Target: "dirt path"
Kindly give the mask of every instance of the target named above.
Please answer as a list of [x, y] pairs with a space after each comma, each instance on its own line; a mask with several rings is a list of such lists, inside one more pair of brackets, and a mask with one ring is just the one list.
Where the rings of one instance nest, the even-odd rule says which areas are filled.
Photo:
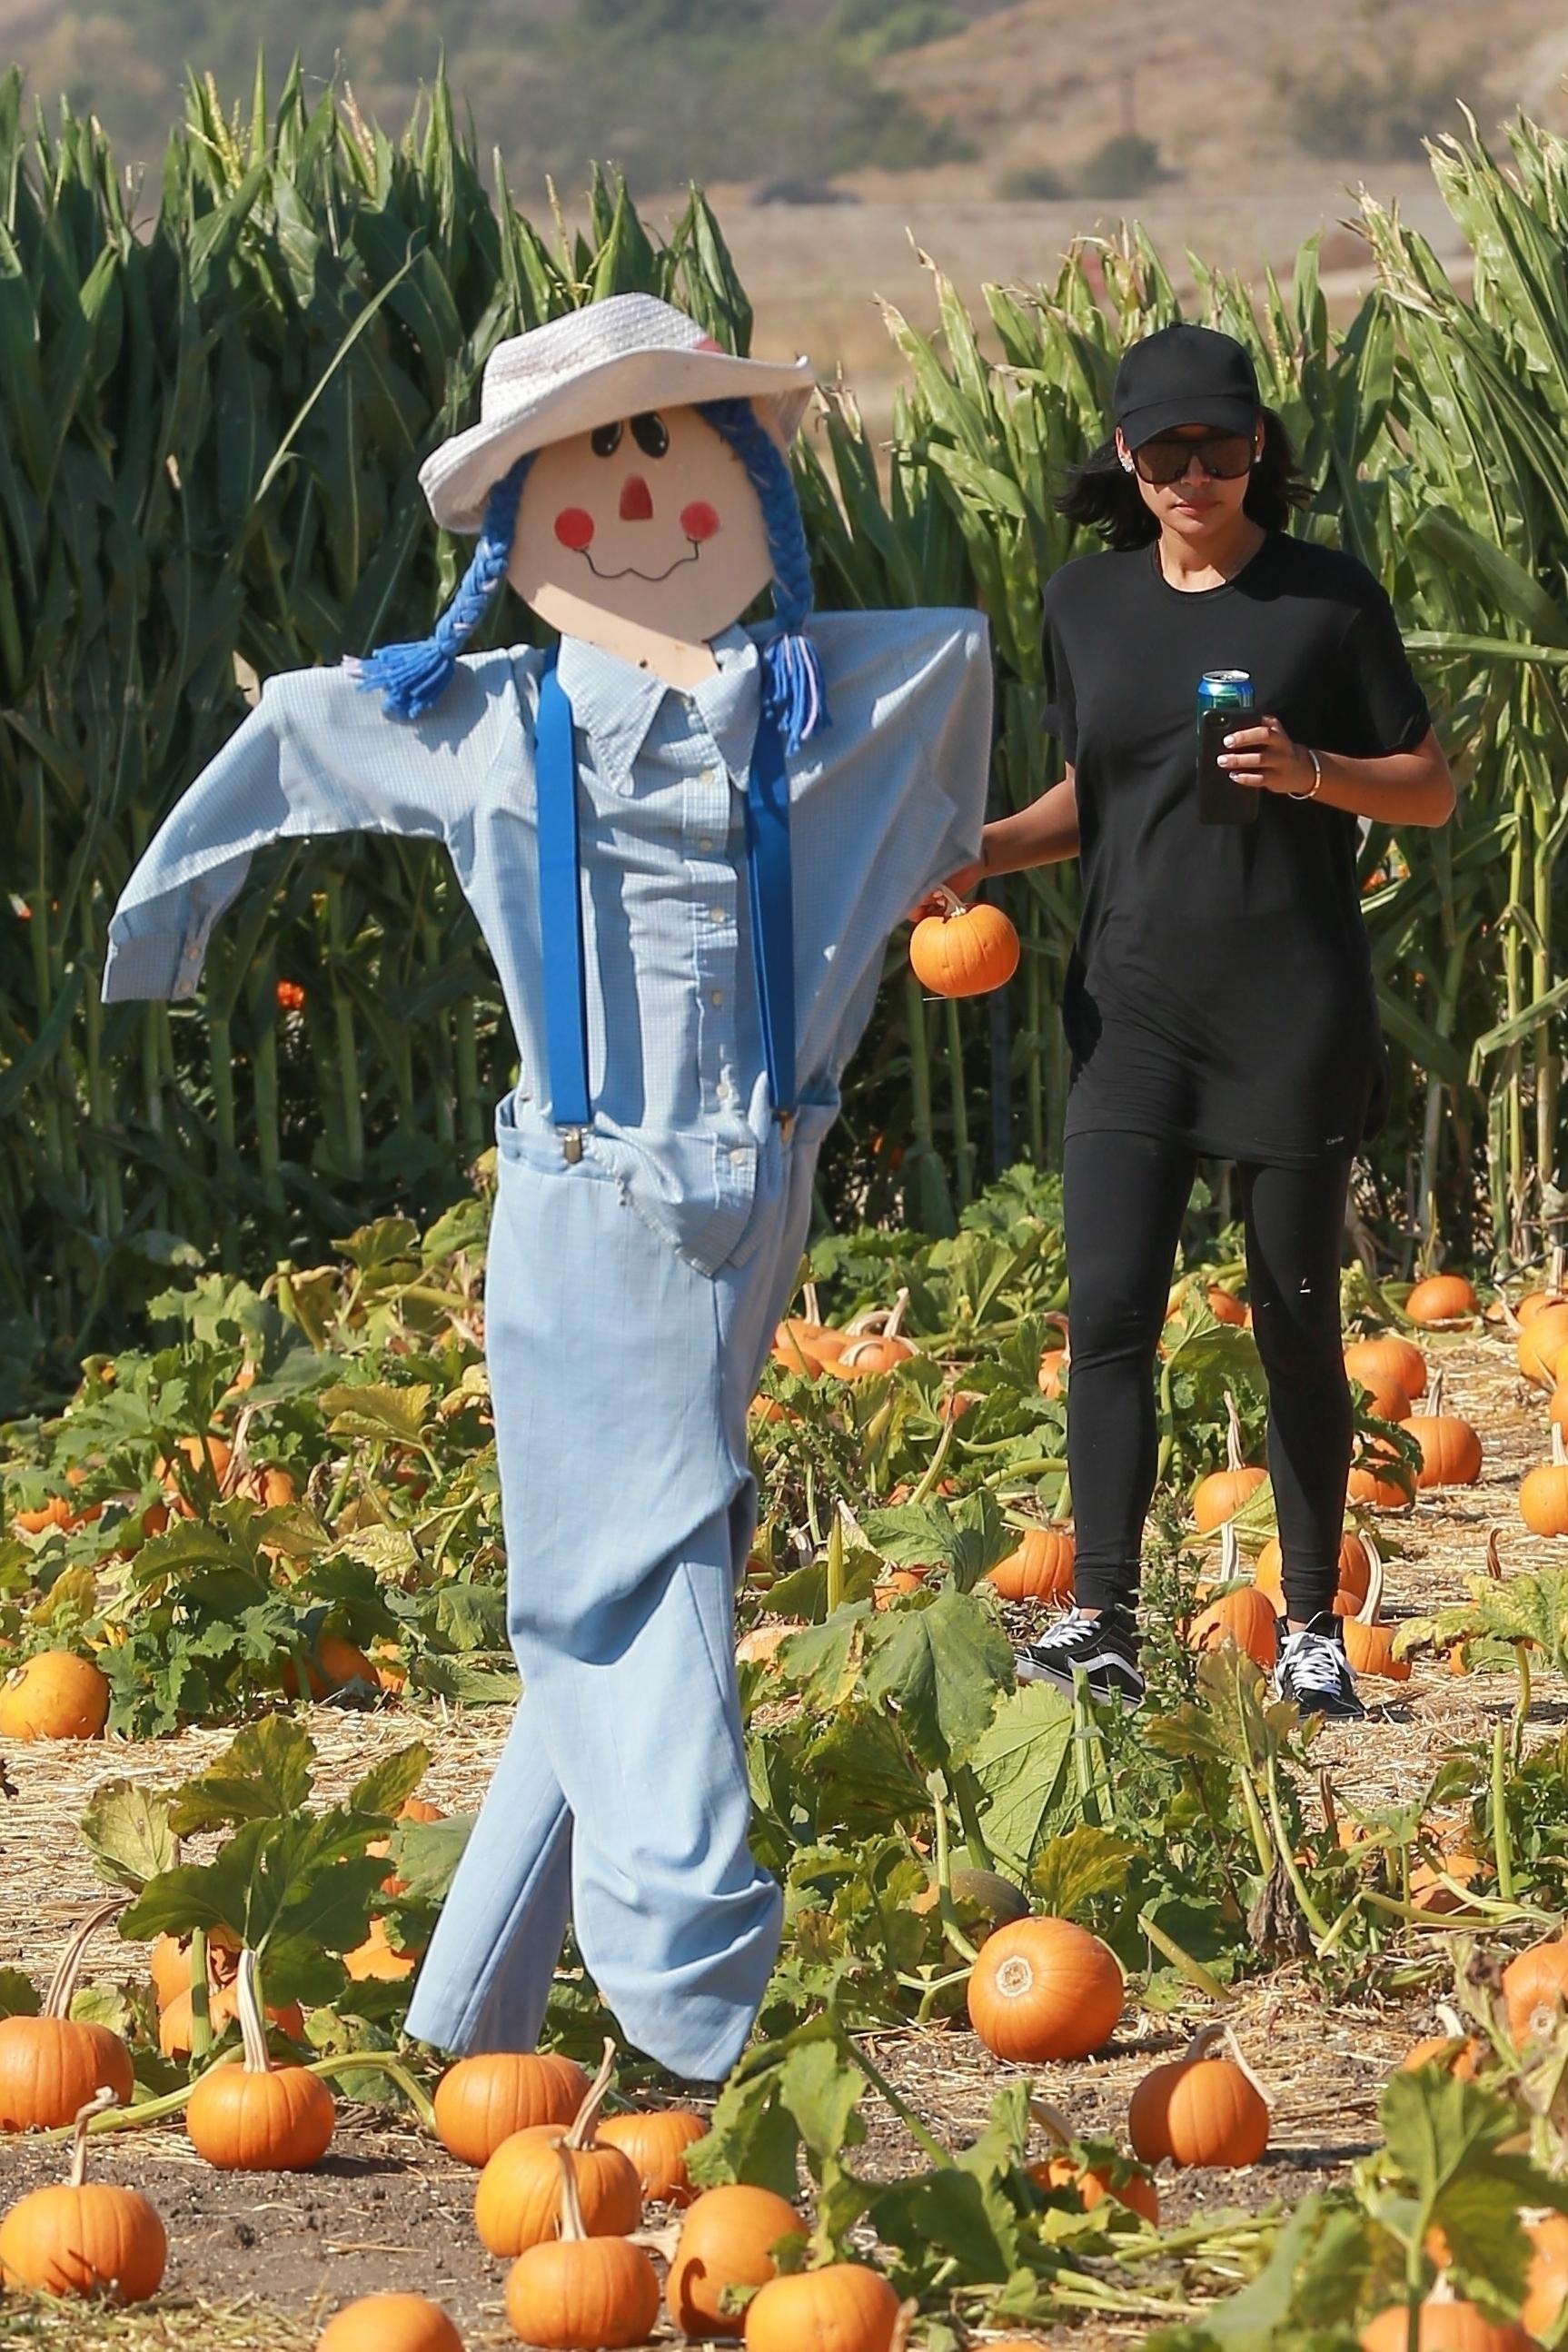
[[[480, 2251], [471, 2229], [473, 2175], [414, 2134], [348, 2107], [331, 2158], [311, 2176], [237, 2181], [210, 2172], [173, 2126], [100, 2146], [97, 2173], [140, 2185], [165, 2214], [173, 2252], [157, 2318], [50, 2316], [11, 2303], [0, 2311], [0, 2345], [201, 2347], [203, 2352], [287, 2352], [310, 2344], [324, 2313], [350, 2295], [392, 2285], [430, 2293], [447, 2305], [472, 2347], [511, 2343], [500, 2305], [501, 2269]], [[1241, 2204], [1253, 2210], [1331, 2181], [1373, 2143], [1378, 2089], [1411, 2038], [1431, 2021], [1427, 2004], [1326, 2006], [1297, 1969], [1284, 1968], [1238, 1999], [1233, 2019], [1273, 2096], [1274, 2134], [1267, 2161], [1240, 2174], [1179, 2178], [1162, 2188], [1167, 2219]], [[1543, 1402], [1517, 1380], [1511, 1346], [1499, 1338], [1437, 1338], [1426, 1352], [1447, 1370], [1447, 1404], [1477, 1423], [1487, 1452], [1478, 1486], [1418, 1500], [1412, 1514], [1387, 1519], [1387, 1614], [1415, 1614], [1464, 1597], [1468, 1579], [1484, 1574], [1488, 1530], [1497, 1528], [1505, 1570], [1545, 1565], [1552, 1548], [1525, 1531], [1514, 1499], [1522, 1471], [1545, 1457]], [[221, 1751], [231, 1733], [206, 1729], [142, 1746], [24, 1748], [5, 1759], [16, 1793], [0, 1810], [0, 1962], [43, 1978], [68, 1927], [100, 1891], [74, 1828], [89, 1789], [116, 1773], [166, 1785]], [[1417, 1794], [1447, 1746], [1481, 1738], [1513, 1698], [1512, 1676], [1454, 1676], [1423, 1660], [1406, 1685], [1363, 1685], [1375, 1709], [1364, 1726], [1326, 1729], [1317, 1750], [1349, 1803], [1386, 1804]], [[506, 1730], [504, 1712], [354, 1714], [318, 1706], [309, 1716], [324, 1793], [342, 1788], [377, 1756], [417, 1735], [434, 1750], [424, 1792], [449, 1810], [473, 1805]], [[939, 2138], [957, 2147], [980, 2126], [1003, 2072], [965, 2030], [939, 2028], [877, 2037], [877, 2061]], [[1185, 2038], [1169, 2020], [1131, 2012], [1108, 2053], [1077, 2065], [1038, 2069], [1035, 2080], [1087, 2131], [1121, 2134], [1130, 2089], [1149, 2063]], [[58, 2158], [40, 2147], [13, 2143], [0, 2158], [5, 2200], [54, 2173]], [[867, 2103], [873, 2135], [859, 2159], [877, 2172], [909, 2168], [910, 2143]], [[1145, 2328], [1091, 2324], [1071, 2334], [1077, 2352], [1136, 2343]], [[1543, 1729], [1563, 1717], [1561, 1694], [1538, 1689], [1531, 1720]], [[125, 1973], [123, 1949], [110, 1936], [93, 1963], [108, 1976]]]

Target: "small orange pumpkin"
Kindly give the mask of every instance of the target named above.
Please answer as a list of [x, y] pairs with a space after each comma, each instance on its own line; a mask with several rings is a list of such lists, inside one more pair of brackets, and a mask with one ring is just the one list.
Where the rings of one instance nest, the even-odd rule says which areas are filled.
[[1412, 2045], [1400, 2063], [1399, 2071], [1414, 2071], [1429, 2064], [1436, 2064], [1445, 2073], [1463, 2081], [1474, 2081], [1483, 2052], [1482, 2046], [1473, 2036], [1446, 2034], [1424, 2037]]
[[1358, 1384], [1364, 1391], [1364, 1407], [1367, 1412], [1384, 1421], [1396, 1423], [1408, 1421], [1412, 1411], [1412, 1401], [1401, 1383], [1391, 1377], [1384, 1376], [1367, 1380], [1356, 1375]]
[[970, 1974], [967, 1995], [969, 2018], [980, 2040], [999, 2058], [1025, 2063], [1085, 2056], [1101, 2048], [1113, 2033], [1124, 2010], [1125, 1987], [1119, 1961], [1101, 1940], [1071, 1921], [1037, 1914], [1003, 1926], [985, 1939]]
[[1011, 980], [1017, 968], [1020, 950], [1017, 931], [1003, 909], [983, 901], [968, 907], [940, 885], [931, 895], [941, 902], [941, 912], [922, 918], [913, 928], [910, 946], [910, 963], [922, 986], [943, 997], [963, 997], [996, 990]]
[[129, 2104], [135, 2095], [132, 2058], [122, 2039], [105, 2026], [72, 2020], [69, 2011], [87, 1943], [96, 1929], [125, 1906], [123, 1895], [96, 1907], [75, 1931], [53, 1973], [39, 2016], [15, 2015], [0, 2021], [0, 2131], [68, 2127], [100, 2090], [111, 2091], [117, 2103]]
[[557, 2169], [556, 2197], [560, 2211], [558, 2236], [525, 2246], [509, 2273], [505, 2292], [506, 2313], [518, 2337], [545, 2352], [620, 2352], [646, 2342], [658, 2317], [660, 2297], [658, 2276], [647, 2253], [617, 2234], [591, 2233], [585, 2225], [576, 2182], [581, 2158], [565, 2140], [552, 2143], [552, 2159]]
[[1425, 1326], [1444, 1325], [1468, 1321], [1479, 1313], [1479, 1301], [1472, 1285], [1464, 1277], [1451, 1273], [1427, 1276], [1415, 1285], [1405, 1299], [1404, 1311], [1410, 1320]]
[[1552, 1457], [1550, 1463], [1529, 1471], [1521, 1481], [1519, 1496], [1521, 1516], [1533, 1533], [1545, 1537], [1558, 1537], [1568, 1534], [1568, 1453], [1565, 1449], [1563, 1426], [1554, 1420], [1552, 1428]]
[[[358, 1645], [340, 1635], [323, 1633], [306, 1659], [306, 1675], [310, 1698], [320, 1700], [331, 1692], [358, 1680], [376, 1687], [377, 1673], [375, 1664]], [[299, 1696], [299, 1676], [295, 1662], [287, 1656], [281, 1664], [280, 1683], [284, 1695], [291, 1699]]]
[[1119, 2158], [1115, 2168], [1110, 2164], [1085, 2165], [1067, 2153], [1072, 2139], [1071, 2127], [1061, 2111], [1045, 2100], [1029, 2100], [1030, 2116], [1043, 2124], [1056, 2143], [1056, 2151], [1048, 2158], [1028, 2167], [1030, 2178], [1045, 2190], [1066, 2189], [1075, 2191], [1084, 2210], [1094, 2210], [1108, 2196], [1157, 2227], [1160, 2215], [1159, 2188], [1152, 2179]]
[[513, 2256], [545, 2242], [559, 2226], [563, 2177], [555, 2150], [564, 2145], [574, 2157], [574, 2177], [585, 2230], [592, 2236], [620, 2236], [640, 2226], [643, 2199], [636, 2166], [621, 2149], [597, 2142], [595, 2121], [614, 2069], [614, 2043], [606, 2039], [603, 2062], [572, 2123], [564, 2130], [552, 2123], [520, 2130], [502, 2142], [483, 2167], [476, 2190], [475, 2219], [479, 2239], [494, 2255]]
[[1367, 1444], [1364, 1461], [1351, 1467], [1347, 1484], [1347, 1496], [1350, 1501], [1371, 1504], [1383, 1510], [1402, 1511], [1413, 1508], [1413, 1492], [1407, 1494], [1394, 1469], [1404, 1467], [1394, 1446], [1380, 1440]]
[[847, 1335], [845, 1346], [836, 1354], [821, 1358], [821, 1369], [835, 1377], [848, 1381], [890, 1370], [917, 1353], [912, 1344], [900, 1336], [902, 1319], [910, 1299], [908, 1288], [900, 1287], [889, 1310], [877, 1310], [857, 1319]]
[[1552, 2032], [1568, 2003], [1568, 1937], [1542, 1940], [1516, 1956], [1503, 1969], [1501, 1982], [1509, 2030], [1516, 2044]]
[[1406, 1339], [1389, 1335], [1352, 1343], [1342, 1351], [1346, 1373], [1370, 1388], [1381, 1381], [1395, 1381], [1412, 1402], [1425, 1393], [1427, 1379], [1426, 1361], [1419, 1348]]
[[41, 1652], [11, 1671], [0, 1686], [0, 1737], [25, 1743], [38, 1739], [92, 1739], [102, 1734], [110, 1701], [110, 1684], [99, 1666], [69, 1651], [58, 1649]]
[[1075, 1543], [1073, 1533], [1066, 1528], [1047, 1526], [1026, 1528], [1017, 1549], [987, 1571], [986, 1580], [1008, 1601], [1054, 1601], [1070, 1597], [1073, 1590]]
[[[1338, 1561], [1338, 1588], [1334, 1605], [1338, 1613], [1349, 1613], [1363, 1601], [1370, 1579], [1370, 1561], [1361, 1537], [1352, 1529], [1345, 1529], [1342, 1535]], [[1254, 1579], [1259, 1589], [1279, 1605], [1283, 1600], [1281, 1549], [1278, 1538], [1270, 1537], [1261, 1547], [1254, 1566]], [[1348, 1605], [1340, 1610], [1341, 1601]]]
[[1231, 1518], [1268, 1479], [1267, 1470], [1244, 1463], [1239, 1419], [1233, 1396], [1228, 1390], [1225, 1392], [1227, 1421], [1226, 1469], [1208, 1474], [1198, 1482], [1193, 1496], [1194, 1522], [1200, 1532], [1211, 1532]]
[[805, 2235], [804, 2225], [792, 2206], [772, 2190], [745, 2184], [725, 2184], [699, 2195], [685, 2214], [667, 2278], [666, 2299], [669, 2318], [683, 2335], [700, 2339], [736, 2339], [742, 2330], [740, 2317], [721, 2307], [726, 2287], [760, 2287], [777, 2275], [773, 2250], [784, 2238]]
[[1357, 1612], [1343, 1618], [1343, 1639], [1347, 1656], [1354, 1672], [1401, 1682], [1411, 1679], [1410, 1660], [1393, 1652], [1393, 1629], [1379, 1620], [1384, 1580], [1382, 1558], [1370, 1536], [1366, 1540], [1372, 1562], [1367, 1592]]
[[777, 2277], [764, 2284], [745, 2308], [743, 2335], [748, 2352], [802, 2352], [805, 2347], [823, 2347], [823, 2352], [891, 2352], [901, 2331], [900, 2297], [885, 2277], [864, 2263], [848, 2262]]
[[569, 2126], [589, 2093], [589, 2080], [575, 2062], [556, 2053], [494, 2052], [460, 2059], [446, 2071], [437, 2087], [434, 2103], [437, 2133], [448, 2151], [464, 2162], [483, 2167], [506, 2138], [529, 2128]]
[[[1244, 2061], [1230, 2027], [1217, 2023], [1200, 2028], [1179, 2058], [1152, 2069], [1136, 2086], [1129, 2105], [1128, 2128], [1134, 2153], [1151, 2165], [1167, 2157], [1179, 2167], [1243, 2167], [1258, 2161], [1267, 2148], [1270, 2125], [1268, 2103]], [[1209, 2051], [1219, 2042], [1227, 2043], [1232, 2056], [1209, 2056]]]
[[247, 2171], [304, 2170], [318, 2163], [331, 2141], [335, 2126], [334, 2100], [325, 2081], [305, 2065], [272, 2066], [258, 1999], [256, 1955], [248, 1947], [241, 1951], [237, 1977], [238, 2009], [244, 2054], [242, 2065], [216, 2065], [204, 2074], [193, 2088], [184, 2116], [187, 2135], [197, 2152], [216, 2168]]
[[[1200, 1612], [1188, 1629], [1188, 1646], [1202, 1653], [1230, 1645], [1246, 1652], [1261, 1668], [1272, 1668], [1278, 1656], [1279, 1618], [1273, 1602], [1258, 1584], [1244, 1582], [1234, 1586]], [[1235, 1529], [1227, 1523], [1224, 1531], [1232, 1550], [1235, 1545]]]
[[[1517, 2323], [1492, 2321], [1473, 2304], [1459, 2298], [1429, 2296], [1419, 2306], [1417, 2341], [1420, 2352], [1537, 2352], [1533, 2340]], [[1408, 2305], [1397, 2304], [1379, 2313], [1363, 2327], [1359, 2339], [1363, 2352], [1405, 2352], [1409, 2341]]]
[[1421, 1449], [1422, 1464], [1415, 1478], [1418, 1489], [1472, 1484], [1479, 1477], [1482, 1465], [1482, 1442], [1472, 1425], [1461, 1417], [1443, 1412], [1443, 1376], [1439, 1373], [1434, 1382], [1429, 1412], [1421, 1414], [1412, 1413], [1405, 1426]]
[[20, 2199], [0, 2221], [0, 2284], [60, 2296], [105, 2296], [122, 2304], [145, 2301], [157, 2292], [168, 2257], [166, 2235], [157, 2210], [134, 2189], [86, 2181], [87, 2131], [92, 2115], [116, 2102], [113, 2091], [104, 2088], [78, 2115], [68, 2183], [37, 2189]]
[[636, 2167], [645, 2199], [683, 2207], [690, 2203], [695, 2193], [687, 2169], [686, 2153], [694, 2143], [707, 2135], [708, 2126], [704, 2118], [691, 2110], [676, 2108], [641, 2111], [612, 2116], [599, 2123], [597, 2136], [601, 2142], [620, 2148]]
[[419, 2294], [390, 2292], [362, 2297], [342, 2307], [318, 2338], [315, 2352], [463, 2352], [462, 2340], [455, 2325], [440, 2307]]
[[1568, 2295], [1568, 2217], [1554, 2211], [1542, 2211], [1521, 2218], [1531, 2248], [1524, 2298], [1520, 2312], [1520, 2323], [1531, 2336], [1543, 2340], [1556, 2326]]
[[1516, 1358], [1520, 1370], [1526, 1379], [1551, 1389], [1556, 1386], [1558, 1362], [1568, 1347], [1568, 1300], [1544, 1307], [1518, 1335], [1516, 1341]]

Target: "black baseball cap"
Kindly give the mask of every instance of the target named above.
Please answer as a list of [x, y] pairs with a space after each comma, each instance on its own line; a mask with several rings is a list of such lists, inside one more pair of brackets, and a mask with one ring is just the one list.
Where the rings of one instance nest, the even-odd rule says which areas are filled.
[[1241, 342], [1223, 332], [1196, 324], [1175, 322], [1142, 338], [1123, 353], [1114, 378], [1112, 398], [1115, 417], [1130, 450], [1173, 426], [1198, 423], [1239, 435], [1254, 432], [1262, 405], [1252, 359]]

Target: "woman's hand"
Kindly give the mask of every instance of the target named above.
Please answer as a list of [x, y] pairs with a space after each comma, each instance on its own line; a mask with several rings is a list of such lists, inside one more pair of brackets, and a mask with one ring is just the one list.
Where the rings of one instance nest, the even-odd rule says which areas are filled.
[[1261, 718], [1252, 725], [1227, 734], [1215, 763], [1237, 783], [1282, 793], [1310, 792], [1316, 773], [1309, 752], [1289, 737], [1278, 719], [1270, 715]]
[[[984, 877], [986, 870], [983, 861], [976, 860], [956, 870], [942, 887], [957, 898], [963, 899]], [[939, 892], [933, 891], [910, 910], [907, 919], [911, 922], [942, 912], [943, 903]]]

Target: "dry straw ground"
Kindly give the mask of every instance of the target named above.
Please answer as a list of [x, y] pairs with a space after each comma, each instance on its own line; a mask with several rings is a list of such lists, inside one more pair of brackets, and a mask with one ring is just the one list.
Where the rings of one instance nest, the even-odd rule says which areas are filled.
[[[350, 2108], [330, 2159], [312, 2175], [235, 2182], [201, 2166], [174, 2126], [98, 2144], [100, 2177], [134, 2181], [155, 2199], [169, 2226], [172, 2252], [166, 2294], [150, 2315], [64, 2315], [15, 2300], [0, 2310], [0, 2346], [135, 2347], [138, 2352], [292, 2352], [340, 2298], [391, 2284], [433, 2293], [455, 2314], [471, 2347], [511, 2342], [502, 2316], [500, 2270], [479, 2251], [470, 2226], [473, 2176], [410, 2132]], [[1299, 1968], [1284, 1967], [1240, 1997], [1232, 2014], [1243, 2042], [1271, 2093], [1275, 2128], [1267, 2161], [1240, 2174], [1191, 2175], [1163, 2186], [1170, 2220], [1228, 2206], [1292, 2205], [1308, 2186], [1329, 2183], [1373, 2142], [1378, 2089], [1408, 2042], [1433, 2021], [1425, 2004], [1324, 2003]], [[1515, 1502], [1520, 1475], [1545, 1454], [1540, 1398], [1521, 1385], [1505, 1339], [1479, 1335], [1435, 1339], [1427, 1352], [1445, 1367], [1447, 1402], [1482, 1431], [1487, 1461], [1478, 1486], [1422, 1498], [1404, 1523], [1391, 1521], [1390, 1614], [1421, 1613], [1464, 1596], [1468, 1580], [1483, 1572], [1488, 1530], [1497, 1528], [1506, 1570], [1543, 1565], [1552, 1548], [1524, 1531]], [[216, 1754], [229, 1734], [205, 1729], [152, 1745], [26, 1748], [5, 1759], [16, 1792], [0, 1812], [0, 1960], [41, 1974], [96, 1886], [74, 1826], [89, 1789], [114, 1772], [165, 1784]], [[1374, 1706], [1367, 1725], [1325, 1730], [1318, 1747], [1342, 1800], [1377, 1805], [1416, 1795], [1447, 1745], [1479, 1735], [1513, 1700], [1511, 1677], [1455, 1676], [1423, 1658], [1407, 1685], [1363, 1685]], [[450, 1810], [474, 1803], [505, 1729], [501, 1712], [361, 1715], [318, 1706], [309, 1716], [326, 1790], [342, 1788], [375, 1756], [418, 1730], [435, 1750], [426, 1792]], [[876, 2058], [940, 2139], [959, 2147], [981, 2124], [1000, 2071], [965, 2030], [943, 2028], [879, 2036]], [[1086, 2131], [1119, 2132], [1138, 2074], [1184, 2037], [1173, 2021], [1131, 2011], [1106, 2054], [1078, 2065], [1039, 2069], [1037, 2082]], [[54, 2152], [14, 2144], [0, 2163], [5, 2200], [53, 2173]], [[859, 2158], [879, 2171], [910, 2167], [913, 2153], [895, 2120], [869, 2115], [873, 2136]], [[1137, 2343], [1143, 2327], [1091, 2324], [1051, 2337], [1086, 2352]], [[1563, 1695], [1538, 1686], [1531, 1720], [1542, 1730], [1563, 1718]], [[107, 1975], [125, 1972], [126, 1956], [110, 1937], [99, 1941], [94, 1966]]]

